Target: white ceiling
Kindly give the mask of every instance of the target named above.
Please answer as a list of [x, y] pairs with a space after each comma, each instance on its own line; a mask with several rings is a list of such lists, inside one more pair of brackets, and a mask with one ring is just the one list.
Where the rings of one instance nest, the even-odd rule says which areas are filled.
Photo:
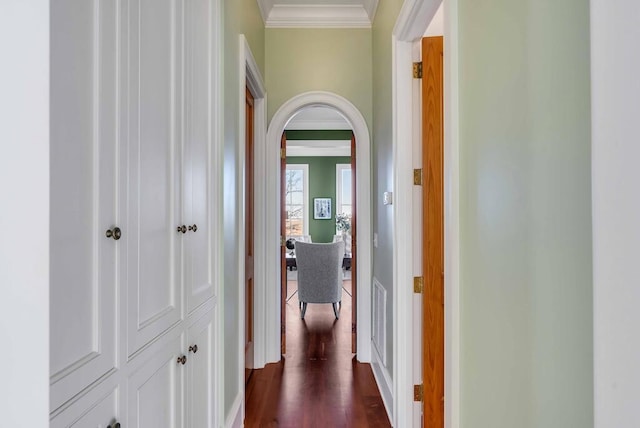
[[370, 28], [374, 18], [377, 6], [379, 0], [257, 0], [266, 28]]

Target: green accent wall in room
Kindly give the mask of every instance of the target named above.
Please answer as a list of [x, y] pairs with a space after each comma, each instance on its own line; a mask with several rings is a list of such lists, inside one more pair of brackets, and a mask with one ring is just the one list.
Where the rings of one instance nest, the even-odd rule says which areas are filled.
[[353, 134], [352, 130], [285, 130], [287, 140], [350, 140]]
[[[336, 164], [349, 164], [351, 161], [350, 157], [287, 157], [286, 164], [309, 164], [309, 232], [313, 242], [325, 243], [332, 241], [335, 234], [336, 172]], [[313, 198], [331, 198], [332, 210], [332, 216], [330, 220], [313, 220]]]

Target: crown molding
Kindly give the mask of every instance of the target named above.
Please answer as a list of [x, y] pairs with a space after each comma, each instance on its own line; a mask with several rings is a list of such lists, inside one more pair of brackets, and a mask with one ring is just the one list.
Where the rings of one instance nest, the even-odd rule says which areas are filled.
[[343, 156], [347, 157], [351, 156], [351, 140], [287, 140], [286, 149], [286, 156], [299, 156], [310, 157], [314, 156], [332, 157]]
[[257, 0], [258, 5], [264, 24], [267, 20], [270, 12], [274, 5], [274, 0]]
[[288, 5], [276, 4], [271, 9], [265, 22], [265, 28], [371, 28], [372, 21], [366, 9], [361, 5]]

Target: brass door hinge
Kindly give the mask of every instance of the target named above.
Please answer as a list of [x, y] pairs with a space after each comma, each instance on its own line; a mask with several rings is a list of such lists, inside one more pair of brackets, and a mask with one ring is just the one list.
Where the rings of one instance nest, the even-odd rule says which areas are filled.
[[286, 159], [286, 148], [281, 148], [280, 155], [281, 159]]
[[413, 65], [413, 78], [420, 79], [423, 77], [423, 63], [421, 62], [414, 62]]
[[424, 391], [423, 384], [418, 384], [420, 385], [414, 385], [414, 401], [417, 402], [422, 402], [423, 400], [423, 395]]
[[418, 169], [414, 169], [413, 171], [413, 175], [414, 185], [422, 185], [422, 169], [420, 168]]
[[424, 286], [424, 280], [422, 276], [418, 277], [414, 277], [414, 293], [418, 293], [419, 294], [423, 292]]

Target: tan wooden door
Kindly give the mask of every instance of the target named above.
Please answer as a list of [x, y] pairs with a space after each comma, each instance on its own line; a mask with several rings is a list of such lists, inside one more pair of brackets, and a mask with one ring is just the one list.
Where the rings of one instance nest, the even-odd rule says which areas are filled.
[[254, 334], [253, 321], [254, 293], [254, 99], [248, 88], [246, 90], [246, 143], [245, 160], [246, 164], [245, 175], [245, 280], [246, 292], [245, 297], [246, 301], [245, 330], [245, 384], [251, 375], [253, 364], [253, 338]]
[[422, 44], [423, 77], [422, 82], [422, 154], [423, 176], [423, 268], [424, 281], [423, 302], [423, 363], [422, 367], [424, 391], [423, 426], [433, 428], [444, 427], [444, 256], [443, 149], [444, 142], [443, 129], [443, 37], [424, 37]]

